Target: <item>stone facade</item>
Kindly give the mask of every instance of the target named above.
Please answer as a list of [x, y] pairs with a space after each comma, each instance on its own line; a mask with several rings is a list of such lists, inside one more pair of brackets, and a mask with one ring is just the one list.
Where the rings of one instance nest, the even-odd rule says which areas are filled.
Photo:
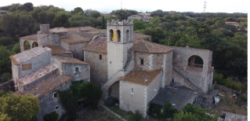
[[[32, 49], [27, 52], [46, 46], [52, 48], [48, 52], [41, 54], [35, 54], [35, 58], [31, 58], [17, 64], [12, 58], [12, 65], [13, 77], [17, 86], [18, 84], [18, 79], [30, 74], [36, 75], [38, 69], [42, 69], [48, 66], [52, 68], [42, 76], [37, 74], [39, 78], [35, 79], [24, 86], [20, 83], [18, 87], [21, 91], [30, 90], [36, 85], [41, 85], [46, 80], [50, 79], [55, 81], [59, 78], [64, 78], [69, 77], [71, 82], [64, 81], [65, 86], [60, 89], [67, 89], [72, 81], [84, 80], [93, 82], [102, 88], [103, 94], [103, 99], [112, 96], [120, 100], [119, 107], [124, 110], [135, 112], [135, 110], [139, 110], [145, 118], [148, 106], [151, 100], [156, 96], [160, 89], [174, 83], [184, 86], [203, 94], [208, 94], [212, 85], [213, 72], [212, 61], [212, 52], [209, 50], [189, 48], [187, 47], [176, 47], [160, 45], [142, 39], [151, 38], [151, 36], [133, 33], [133, 21], [115, 21], [107, 22], [107, 30], [101, 30], [90, 27], [68, 28], [62, 28], [64, 27], [50, 29], [48, 24], [40, 25], [40, 31], [35, 35], [26, 36], [20, 38], [20, 45], [22, 53], [27, 53], [24, 50], [24, 42], [27, 41], [30, 43]], [[41, 116], [46, 114], [55, 110], [54, 105], [61, 104], [50, 96], [55, 90], [51, 90], [39, 99], [43, 108], [39, 114]], [[23, 63], [25, 68], [30, 68], [29, 64], [35, 64], [30, 70], [20, 71]], [[197, 64], [195, 60], [196, 56], [200, 57], [204, 64]], [[63, 109], [57, 113], [63, 113]], [[25, 93], [19, 91], [18, 94]], [[55, 89], [59, 89], [59, 85]], [[51, 79], [56, 75], [56, 78]]]
[[[107, 80], [107, 54], [93, 52], [85, 51], [83, 52], [84, 54], [84, 61], [90, 64], [91, 69], [90, 74], [91, 72], [90, 79], [90, 80], [96, 84], [101, 87], [101, 85], [105, 83]], [[102, 56], [101, 58], [100, 60], [100, 56]]]

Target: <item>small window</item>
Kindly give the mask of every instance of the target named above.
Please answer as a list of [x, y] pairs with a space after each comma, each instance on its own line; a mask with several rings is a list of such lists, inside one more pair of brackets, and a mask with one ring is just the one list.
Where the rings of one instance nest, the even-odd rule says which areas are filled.
[[144, 59], [141, 59], [140, 64], [143, 65], [144, 65]]
[[79, 73], [79, 67], [75, 67], [75, 73]]
[[31, 64], [22, 64], [22, 70], [29, 70], [33, 67], [32, 66]]
[[59, 108], [61, 107], [57, 106], [56, 105], [55, 110], [59, 110]]
[[102, 55], [99, 55], [99, 60], [102, 60]]
[[131, 94], [135, 93], [134, 92], [133, 88], [131, 88]]
[[53, 94], [53, 98], [57, 98], [58, 96], [57, 92], [54, 92]]

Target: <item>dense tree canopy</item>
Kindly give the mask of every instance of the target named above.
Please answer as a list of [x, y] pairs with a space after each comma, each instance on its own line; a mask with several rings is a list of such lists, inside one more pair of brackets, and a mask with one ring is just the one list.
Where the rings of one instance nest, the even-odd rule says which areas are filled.
[[36, 117], [40, 109], [39, 103], [38, 102], [38, 98], [37, 98], [33, 95], [18, 96], [14, 94], [10, 93], [5, 93], [7, 94], [2, 94], [0, 97], [0, 114], [1, 116], [0, 117], [6, 120], [16, 121], [20, 121], [20, 120], [24, 121], [28, 121], [32, 119], [34, 117]]

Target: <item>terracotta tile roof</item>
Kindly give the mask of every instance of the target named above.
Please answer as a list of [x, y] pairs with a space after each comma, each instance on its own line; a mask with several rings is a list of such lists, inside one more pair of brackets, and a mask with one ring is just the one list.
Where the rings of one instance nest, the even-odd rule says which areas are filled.
[[97, 35], [97, 33], [93, 33], [83, 32], [77, 32], [73, 34], [76, 34], [82, 37], [86, 38], [90, 40], [95, 36]]
[[62, 63], [67, 63], [78, 64], [89, 65], [89, 64], [80, 60], [73, 58], [67, 57], [57, 56], [53, 56], [51, 57]]
[[31, 49], [30, 49], [14, 55], [10, 56], [11, 61], [16, 65], [17, 65], [30, 59], [42, 54], [46, 52], [51, 51], [51, 49], [46, 47], [36, 47]]
[[88, 48], [86, 48], [82, 50], [88, 51], [101, 53], [105, 53], [106, 55], [107, 51], [107, 37], [97, 37], [96, 39], [91, 41], [87, 47]]
[[[163, 69], [151, 70], [153, 71], [141, 70], [136, 69], [132, 70], [127, 76], [126, 74], [125, 78], [122, 80], [127, 81], [143, 85], [147, 86], [148, 85], [149, 85], [162, 70]], [[148, 81], [145, 81], [146, 80]]]
[[67, 29], [63, 27], [58, 27], [50, 29], [50, 32], [53, 33], [67, 32]]
[[57, 74], [58, 75], [55, 75], [46, 80], [45, 80], [37, 85], [25, 91], [18, 91], [14, 93], [17, 95], [23, 95], [30, 94], [34, 95], [39, 98], [40, 97], [53, 90], [71, 79], [69, 76], [65, 75], [61, 75]]
[[89, 42], [91, 39], [83, 37], [73, 33], [68, 33], [68, 37], [64, 38], [61, 38], [61, 42], [62, 41], [69, 44], [74, 44], [78, 43]]
[[88, 33], [106, 33], [108, 31], [105, 29], [94, 29], [87, 32]]
[[68, 32], [78, 32], [91, 30], [96, 29], [90, 26], [84, 26], [82, 27], [76, 27], [66, 28]]
[[25, 37], [20, 37], [20, 39], [28, 40], [32, 40], [37, 41], [37, 34], [32, 34], [34, 35], [23, 36]]
[[150, 35], [146, 35], [137, 33], [134, 33], [133, 36], [134, 39], [139, 39], [148, 38], [152, 37]]
[[49, 64], [45, 66], [35, 71], [34, 71], [27, 75], [19, 79], [18, 81], [21, 86], [23, 86], [35, 81], [40, 78], [41, 78], [54, 71], [58, 69], [59, 68], [51, 64]]
[[134, 43], [133, 50], [138, 52], [153, 53], [166, 53], [172, 51], [173, 49], [169, 47], [162, 45], [154, 43], [144, 40], [134, 40]]
[[72, 54], [72, 52], [70, 51], [68, 51], [62, 48], [63, 47], [55, 46], [46, 46], [49, 47], [52, 51], [52, 55], [56, 55], [65, 54]]

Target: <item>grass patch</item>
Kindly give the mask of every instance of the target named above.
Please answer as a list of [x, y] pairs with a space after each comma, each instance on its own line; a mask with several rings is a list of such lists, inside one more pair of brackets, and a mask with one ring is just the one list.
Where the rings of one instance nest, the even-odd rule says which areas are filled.
[[[223, 95], [225, 96], [223, 97], [222, 97], [220, 101], [214, 108], [214, 110], [216, 110], [220, 112], [223, 111], [225, 111], [241, 115], [247, 115], [247, 109], [243, 107], [241, 107], [237, 105], [236, 104], [237, 100], [232, 98], [233, 97], [229, 94], [228, 94], [225, 92], [219, 90], [218, 92], [222, 94]], [[247, 104], [242, 104], [245, 105]]]
[[120, 119], [108, 111], [103, 108], [104, 107], [99, 107], [98, 109], [94, 110], [92, 110], [92, 109], [79, 116], [78, 117], [76, 121], [121, 121]]

